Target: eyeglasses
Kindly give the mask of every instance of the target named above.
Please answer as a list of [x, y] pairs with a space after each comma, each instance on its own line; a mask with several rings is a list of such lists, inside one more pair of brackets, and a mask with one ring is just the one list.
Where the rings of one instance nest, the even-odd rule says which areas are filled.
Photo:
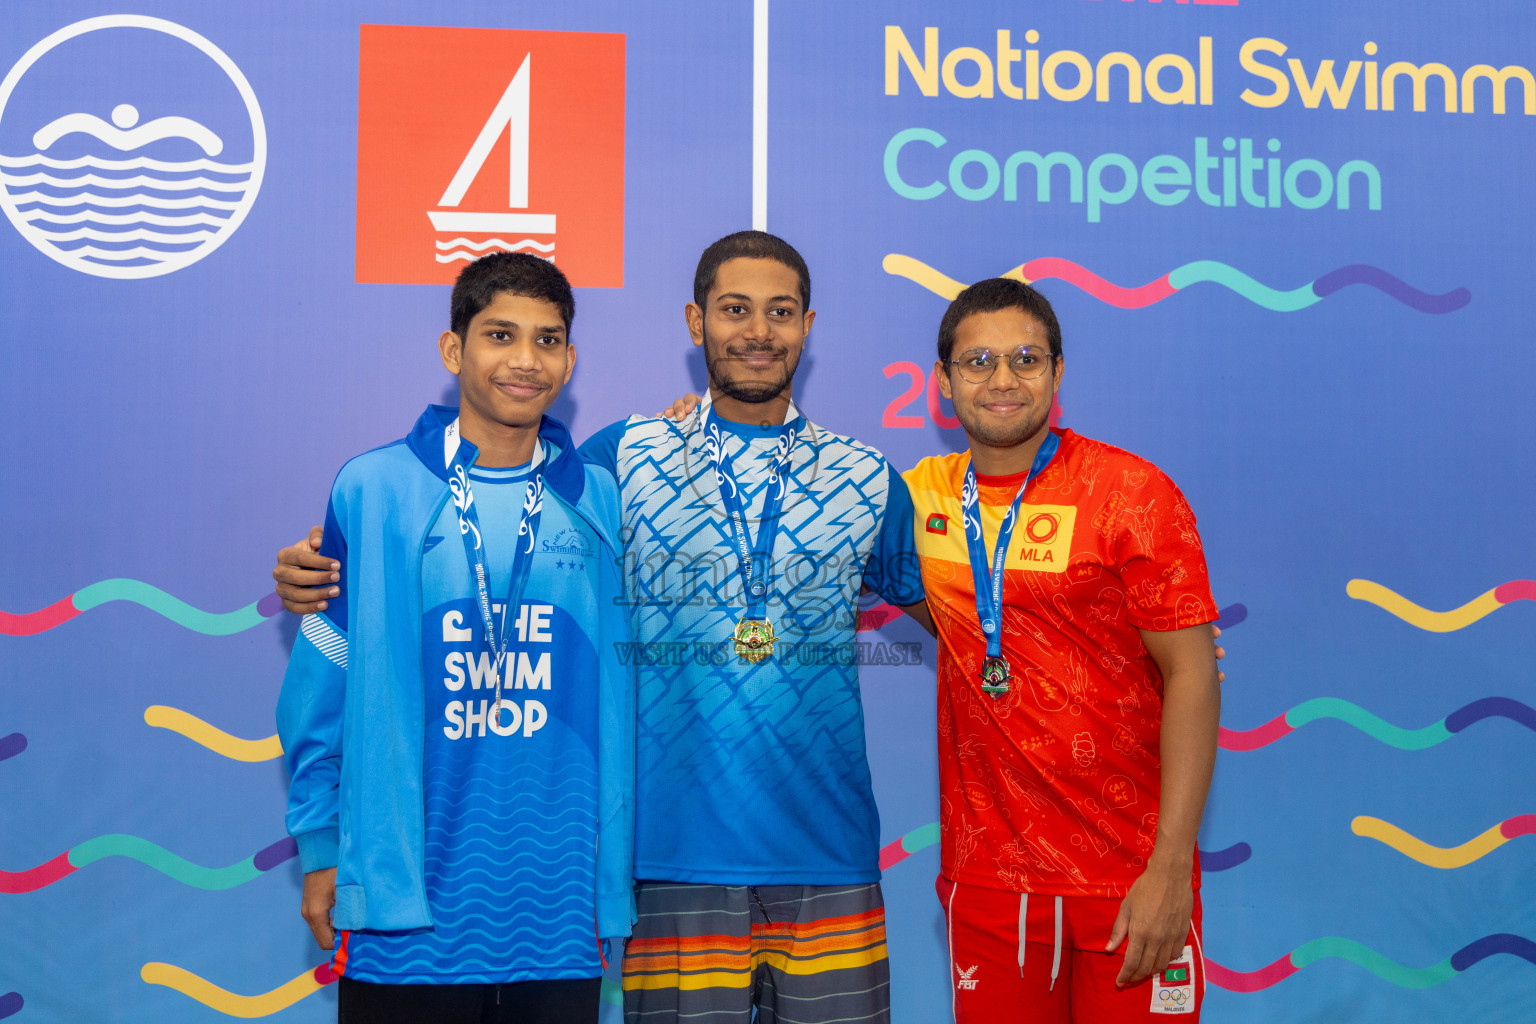
[[1054, 356], [1047, 350], [1033, 346], [1021, 346], [1008, 356], [1000, 356], [986, 350], [969, 351], [958, 359], [950, 360], [950, 365], [956, 366], [962, 378], [971, 384], [982, 384], [990, 380], [1001, 363], [1006, 361], [1015, 377], [1025, 381], [1043, 375]]

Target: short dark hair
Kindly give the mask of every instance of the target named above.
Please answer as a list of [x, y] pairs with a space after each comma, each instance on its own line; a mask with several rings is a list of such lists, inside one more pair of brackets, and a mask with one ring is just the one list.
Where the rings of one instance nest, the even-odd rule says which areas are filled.
[[802, 305], [807, 310], [810, 306], [810, 276], [806, 262], [796, 249], [781, 238], [763, 231], [745, 230], [728, 235], [718, 240], [705, 249], [697, 266], [693, 288], [694, 302], [701, 307], [706, 305], [709, 293], [715, 282], [719, 268], [726, 261], [736, 258], [769, 259], [780, 263], [798, 274]]
[[575, 304], [571, 286], [562, 271], [549, 261], [527, 253], [492, 252], [467, 264], [458, 276], [452, 292], [450, 304], [451, 331], [464, 340], [471, 320], [494, 301], [497, 293], [506, 292], [550, 302], [559, 309], [568, 337], [574, 316]]
[[956, 331], [963, 320], [970, 315], [1016, 308], [1038, 321], [1045, 327], [1052, 356], [1059, 357], [1062, 352], [1062, 339], [1059, 323], [1049, 301], [1031, 286], [1012, 278], [992, 278], [980, 281], [966, 288], [954, 299], [946, 310], [940, 324], [937, 344], [939, 361], [947, 364], [952, 354]]

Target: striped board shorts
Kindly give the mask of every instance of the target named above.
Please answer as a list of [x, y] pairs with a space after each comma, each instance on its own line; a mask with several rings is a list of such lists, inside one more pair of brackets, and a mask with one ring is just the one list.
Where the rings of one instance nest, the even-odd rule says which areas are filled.
[[883, 900], [878, 883], [825, 886], [745, 886], [644, 882], [637, 887], [638, 922], [626, 948], [623, 966], [625, 1024], [659, 1024], [686, 1019], [691, 1024], [749, 1024], [755, 1011], [757, 1024], [886, 1024], [889, 1020], [889, 978]]

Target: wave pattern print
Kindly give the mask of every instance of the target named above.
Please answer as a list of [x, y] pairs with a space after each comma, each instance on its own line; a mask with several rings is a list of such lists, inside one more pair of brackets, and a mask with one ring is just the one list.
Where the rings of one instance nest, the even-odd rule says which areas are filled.
[[[1349, 285], [1367, 285], [1422, 313], [1441, 314], [1456, 311], [1472, 301], [1469, 290], [1461, 287], [1443, 294], [1425, 293], [1382, 269], [1367, 265], [1351, 265], [1329, 272], [1312, 282], [1289, 290], [1277, 290], [1226, 264], [1209, 260], [1198, 260], [1183, 265], [1146, 284], [1130, 287], [1118, 286], [1070, 260], [1048, 256], [1028, 261], [1001, 275], [1031, 284], [1050, 279], [1063, 280], [1108, 305], [1123, 309], [1140, 309], [1154, 304], [1194, 284], [1208, 283], [1219, 284], [1258, 306], [1274, 312], [1293, 312], [1305, 309]], [[965, 285], [910, 256], [894, 253], [886, 255], [881, 266], [890, 275], [904, 277], [944, 298], [952, 300]]]
[[1460, 868], [1480, 859], [1511, 840], [1520, 836], [1536, 834], [1536, 813], [1515, 816], [1498, 823], [1477, 836], [1456, 846], [1445, 848], [1433, 846], [1393, 824], [1377, 818], [1361, 815], [1352, 820], [1351, 829], [1354, 834], [1380, 841], [1403, 855], [1428, 866], [1443, 869]]
[[1212, 960], [1206, 960], [1209, 983], [1230, 991], [1247, 993], [1263, 990], [1281, 982], [1314, 963], [1329, 958], [1343, 959], [1367, 970], [1382, 980], [1399, 987], [1419, 989], [1438, 986], [1485, 959], [1498, 954], [1514, 955], [1536, 967], [1536, 943], [1522, 936], [1509, 934], [1491, 934], [1468, 944], [1449, 957], [1435, 964], [1418, 968], [1405, 966], [1354, 940], [1337, 937], [1325, 937], [1310, 941], [1262, 968], [1248, 972], [1232, 970]]
[[232, 993], [183, 968], [168, 963], [150, 962], [141, 967], [141, 978], [145, 983], [167, 987], [201, 1003], [222, 1014], [247, 1019], [267, 1016], [285, 1009], [334, 982], [336, 977], [326, 963], [305, 971], [288, 982], [267, 992], [251, 996]]
[[1536, 580], [1512, 580], [1499, 585], [1458, 607], [1445, 611], [1434, 611], [1420, 606], [1379, 583], [1363, 579], [1351, 579], [1345, 588], [1351, 598], [1368, 602], [1422, 630], [1434, 632], [1450, 632], [1462, 629], [1515, 601], [1536, 601]]
[[144, 156], [128, 159], [105, 159], [90, 155], [61, 161], [36, 153], [16, 156], [0, 155], [0, 182], [10, 194], [31, 241], [69, 263], [130, 268], [178, 262], [217, 239], [228, 228], [253, 178], [254, 163], [223, 163], [206, 158], [184, 161], [163, 161]]
[[[261, 739], [252, 740], [234, 736], [181, 709], [160, 705], [152, 705], [145, 710], [144, 719], [147, 725], [175, 732], [226, 758], [248, 762], [258, 762], [276, 759], [283, 753], [279, 737], [275, 734]], [[0, 760], [4, 757], [4, 740], [0, 740]]]
[[1337, 719], [1383, 743], [1401, 750], [1423, 750], [1440, 744], [1471, 725], [1489, 718], [1505, 718], [1536, 733], [1536, 710], [1519, 701], [1503, 697], [1487, 697], [1471, 702], [1439, 721], [1417, 729], [1407, 729], [1393, 724], [1346, 700], [1329, 696], [1306, 701], [1264, 724], [1248, 730], [1219, 729], [1219, 745], [1222, 749], [1241, 752], [1255, 750], [1269, 745], [1310, 723], [1323, 719]]
[[189, 630], [211, 636], [227, 636], [252, 628], [281, 611], [281, 602], [276, 593], [270, 593], [240, 609], [225, 613], [212, 613], [196, 608], [158, 588], [139, 580], [122, 578], [99, 581], [40, 609], [25, 613], [0, 612], [0, 635], [17, 636], [34, 635], [54, 628], [84, 613], [109, 602], [123, 601], [140, 605]]
[[210, 868], [190, 862], [148, 840], [128, 834], [110, 834], [93, 838], [77, 845], [33, 868], [15, 872], [0, 870], [0, 894], [19, 894], [35, 891], [50, 885], [90, 864], [107, 857], [122, 857], [138, 861], [183, 884], [204, 890], [217, 891], [232, 888], [253, 880], [277, 865], [297, 856], [297, 844], [291, 837], [285, 837], [239, 862], [220, 868]]
[[491, 251], [520, 252], [529, 252], [553, 263], [555, 256], [555, 242], [542, 243], [529, 238], [524, 238], [514, 242], [497, 237], [488, 238], [477, 241], [462, 236], [447, 240], [437, 239], [434, 244], [438, 252], [433, 255], [436, 262], [444, 264], [459, 260], [472, 261]]
[[435, 927], [431, 932], [392, 934], [353, 932], [349, 939], [342, 974], [362, 980], [401, 983], [491, 983], [505, 980], [510, 973], [538, 969], [542, 978], [588, 977], [598, 965], [593, 886], [596, 844], [596, 773], [591, 763], [546, 764], [544, 756], [506, 757], [498, 768], [465, 756], [462, 763], [434, 763], [426, 772], [426, 871]]

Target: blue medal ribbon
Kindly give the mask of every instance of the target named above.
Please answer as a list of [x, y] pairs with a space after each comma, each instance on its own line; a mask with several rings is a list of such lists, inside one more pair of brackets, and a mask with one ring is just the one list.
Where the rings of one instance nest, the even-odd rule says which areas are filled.
[[986, 567], [989, 563], [980, 513], [979, 490], [973, 462], [967, 465], [962, 496], [962, 503], [969, 560], [972, 569], [978, 616], [987, 644], [987, 655], [982, 672], [985, 691], [996, 697], [1007, 692], [1010, 669], [1002, 654], [1001, 627], [1002, 598], [1008, 549], [1024, 494], [1029, 485], [1051, 461], [1059, 448], [1059, 436], [1049, 431], [1040, 446], [1025, 481], [1021, 485], [1000, 526], [989, 578]]
[[542, 509], [543, 467], [546, 455], [542, 438], [537, 441], [524, 500], [522, 519], [517, 534], [507, 597], [502, 609], [499, 633], [494, 622], [484, 544], [468, 472], [472, 463], [465, 460], [456, 419], [445, 432], [445, 461], [449, 476], [450, 495], [457, 510], [459, 526], [486, 640], [495, 658], [496, 695], [487, 719], [499, 727], [504, 663], [510, 636], [506, 619], [513, 606], [519, 604], [531, 572], [532, 555]]
[[748, 607], [746, 615], [747, 620], [766, 620], [766, 607], [772, 581], [773, 546], [778, 530], [780, 513], [788, 486], [790, 458], [797, 442], [802, 421], [797, 414], [782, 426], [777, 443], [777, 450], [770, 468], [756, 543], [750, 538], [742, 491], [735, 478], [733, 462], [726, 454], [722, 429], [711, 407], [704, 419], [704, 445], [713, 463], [715, 476], [737, 557]]

